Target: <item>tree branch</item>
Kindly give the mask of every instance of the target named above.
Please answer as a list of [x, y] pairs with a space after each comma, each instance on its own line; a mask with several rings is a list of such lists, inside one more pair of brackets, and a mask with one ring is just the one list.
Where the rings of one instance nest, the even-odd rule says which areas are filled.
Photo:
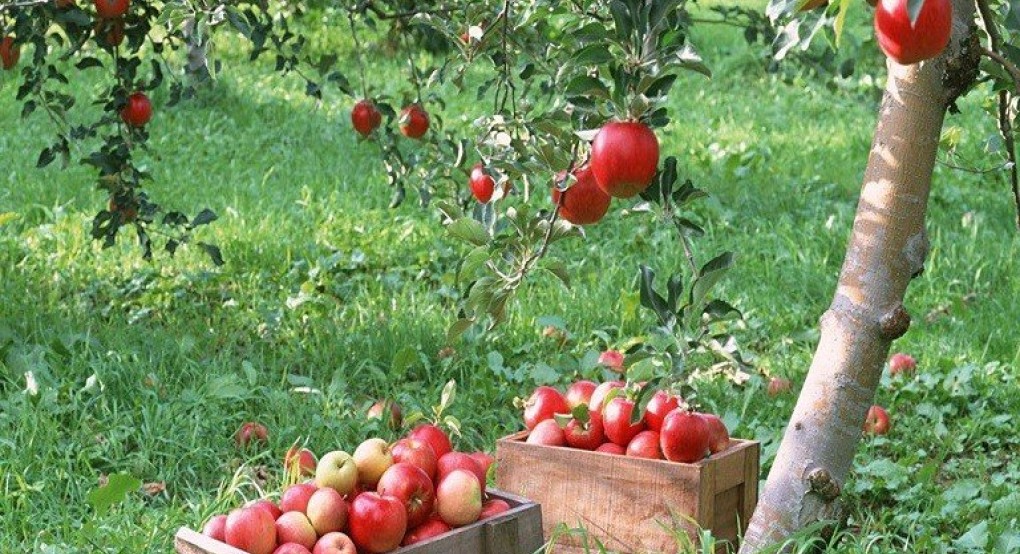
[[986, 48], [982, 48], [982, 54], [996, 62], [1006, 70], [1013, 79], [1015, 92], [1020, 94], [1020, 69], [1001, 54], [994, 50]]

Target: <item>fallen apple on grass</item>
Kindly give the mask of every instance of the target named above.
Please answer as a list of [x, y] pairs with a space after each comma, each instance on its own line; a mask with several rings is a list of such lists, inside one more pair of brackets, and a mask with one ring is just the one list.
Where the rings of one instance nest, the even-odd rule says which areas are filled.
[[888, 433], [891, 427], [890, 419], [886, 410], [879, 405], [874, 405], [869, 408], [863, 428], [865, 434], [880, 435], [884, 435]]
[[316, 471], [317, 461], [314, 453], [310, 450], [306, 448], [300, 448], [296, 445], [290, 447], [284, 457], [284, 468], [287, 473], [294, 474], [301, 476], [314, 476]]
[[241, 449], [245, 449], [254, 443], [262, 443], [264, 444], [268, 442], [268, 429], [263, 425], [256, 422], [244, 422], [236, 432], [234, 437], [236, 445]]
[[890, 358], [888, 363], [891, 376], [910, 375], [915, 374], [917, 365], [916, 360], [908, 354], [902, 353], [895, 353]]

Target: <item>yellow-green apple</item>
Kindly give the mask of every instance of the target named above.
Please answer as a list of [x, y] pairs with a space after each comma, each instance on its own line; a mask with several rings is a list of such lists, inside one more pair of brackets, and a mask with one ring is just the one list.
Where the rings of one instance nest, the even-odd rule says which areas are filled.
[[242, 448], [246, 448], [251, 444], [255, 442], [268, 443], [268, 429], [263, 425], [256, 422], [244, 422], [235, 434], [235, 441], [238, 447]]
[[601, 415], [597, 412], [588, 412], [587, 422], [576, 418], [571, 418], [563, 429], [565, 443], [572, 448], [587, 450], [594, 450], [600, 446], [605, 440], [603, 424]]
[[312, 551], [312, 554], [357, 554], [356, 546], [347, 534], [339, 532], [332, 532], [321, 536]]
[[649, 430], [660, 431], [663, 420], [668, 413], [679, 407], [681, 399], [663, 390], [660, 390], [655, 392], [647, 405], [644, 420]]
[[294, 511], [304, 513], [311, 497], [318, 489], [315, 485], [307, 483], [299, 483], [290, 486], [282, 493], [279, 505], [279, 509], [284, 513]]
[[244, 507], [256, 507], [265, 510], [274, 521], [283, 513], [280, 509], [277, 504], [267, 499], [260, 499], [249, 502]]
[[226, 515], [221, 514], [212, 517], [203, 527], [202, 534], [221, 542], [225, 542], [225, 528], [227, 517]]
[[709, 449], [709, 432], [708, 425], [703, 418], [691, 412], [679, 408], [670, 412], [664, 420], [660, 435], [660, 444], [664, 455], [667, 460], [678, 462], [691, 463], [699, 461], [704, 458]]
[[482, 470], [482, 474], [487, 477], [489, 472], [489, 468], [491, 467], [495, 460], [488, 452], [479, 451], [470, 453], [468, 454], [478, 463]]
[[768, 395], [774, 397], [775, 397], [790, 391], [791, 387], [791, 383], [789, 379], [778, 377], [772, 377], [768, 384]]
[[869, 408], [863, 428], [866, 434], [883, 435], [888, 433], [891, 427], [889, 416], [885, 409], [878, 405], [874, 405]]
[[284, 465], [285, 471], [289, 474], [294, 474], [302, 476], [315, 476], [317, 461], [313, 452], [306, 448], [299, 448], [295, 445], [289, 448], [284, 458]]
[[621, 351], [611, 349], [601, 353], [598, 359], [599, 364], [617, 373], [622, 373], [624, 369], [624, 355]]
[[431, 446], [436, 456], [437, 460], [447, 453], [453, 450], [449, 437], [441, 429], [434, 425], [430, 424], [420, 424], [408, 434], [408, 438], [423, 440]]
[[559, 427], [558, 423], [554, 419], [549, 419], [541, 422], [529, 433], [526, 442], [530, 444], [534, 444], [550, 446], [565, 446], [565, 438], [563, 429]]
[[396, 402], [387, 399], [377, 401], [367, 410], [367, 419], [378, 419], [382, 420], [388, 413], [388, 416], [385, 422], [392, 429], [400, 429], [402, 422], [402, 411], [400, 407]]
[[228, 515], [225, 523], [224, 534], [225, 542], [230, 545], [252, 554], [271, 554], [277, 545], [276, 528], [275, 523], [264, 508], [248, 507], [235, 510]]
[[358, 469], [358, 483], [368, 488], [374, 488], [382, 475], [393, 463], [393, 457], [389, 445], [383, 438], [370, 438], [361, 443], [354, 452], [353, 457]]
[[320, 487], [328, 487], [335, 490], [342, 495], [346, 496], [353, 492], [358, 481], [358, 468], [352, 456], [346, 452], [338, 450], [327, 453], [319, 460], [315, 474], [315, 484]]
[[661, 450], [659, 433], [651, 430], [645, 430], [637, 434], [628, 444], [625, 451], [625, 456], [652, 459], [662, 459], [663, 457]]
[[607, 442], [599, 446], [595, 451], [609, 454], [618, 455], [626, 455], [626, 448], [611, 442]]
[[612, 389], [621, 389], [625, 388], [625, 384], [621, 381], [608, 381], [601, 384], [593, 391], [589, 405], [589, 410], [592, 412], [599, 412], [601, 413], [605, 399]]
[[392, 496], [398, 498], [406, 508], [407, 518], [407, 527], [413, 528], [425, 521], [432, 512], [435, 502], [435, 490], [431, 479], [420, 467], [407, 463], [396, 463], [385, 472], [378, 482], [377, 492], [384, 496]]
[[708, 413], [697, 413], [705, 421], [708, 426], [709, 436], [709, 451], [713, 454], [723, 451], [729, 446], [729, 433], [724, 423], [717, 415]]
[[407, 529], [407, 516], [405, 507], [396, 497], [384, 496], [374, 492], [365, 492], [355, 497], [350, 507], [349, 520], [349, 535], [360, 551], [371, 554], [384, 553], [394, 549], [399, 545]]
[[282, 544], [289, 543], [295, 543], [303, 546], [307, 549], [313, 548], [317, 540], [318, 536], [311, 522], [303, 512], [295, 511], [288, 511], [279, 517], [275, 522], [277, 541]]
[[431, 479], [435, 476], [438, 462], [435, 452], [429, 443], [423, 440], [412, 438], [405, 438], [397, 441], [391, 448], [394, 463], [409, 463], [422, 469]]
[[496, 498], [487, 501], [483, 503], [479, 519], [483, 520], [505, 512], [510, 510], [510, 505], [504, 500]]
[[470, 471], [479, 478], [479, 483], [484, 487], [486, 481], [486, 475], [485, 471], [482, 467], [473, 457], [468, 454], [460, 452], [450, 452], [439, 459], [437, 469], [436, 481], [440, 482], [455, 469], [464, 469]]
[[342, 495], [334, 489], [326, 487], [318, 490], [310, 497], [305, 512], [317, 534], [321, 536], [332, 532], [341, 531], [346, 527], [348, 512], [348, 506]]
[[634, 401], [619, 395], [610, 401], [604, 408], [602, 413], [604, 433], [609, 440], [621, 446], [626, 446], [637, 434], [645, 429], [645, 422], [641, 420], [632, 424], [631, 419], [635, 406]]
[[908, 375], [913, 374], [916, 370], [916, 360], [908, 354], [902, 353], [894, 353], [889, 360], [889, 365], [890, 373], [894, 376], [901, 375]]
[[568, 407], [571, 410], [580, 405], [588, 405], [597, 386], [594, 382], [587, 380], [581, 380], [572, 384], [567, 390], [564, 396]]
[[440, 481], [436, 491], [437, 511], [442, 520], [452, 527], [457, 527], [469, 524], [477, 521], [481, 513], [482, 505], [482, 490], [476, 475], [467, 470], [456, 469]]
[[450, 531], [451, 527], [447, 524], [437, 515], [432, 515], [422, 524], [408, 531], [401, 544], [402, 546], [406, 546], [418, 543], [446, 533]]
[[526, 427], [530, 430], [534, 429], [540, 422], [552, 419], [557, 413], [569, 413], [570, 409], [562, 394], [553, 387], [545, 386], [539, 386], [524, 404], [524, 420]]

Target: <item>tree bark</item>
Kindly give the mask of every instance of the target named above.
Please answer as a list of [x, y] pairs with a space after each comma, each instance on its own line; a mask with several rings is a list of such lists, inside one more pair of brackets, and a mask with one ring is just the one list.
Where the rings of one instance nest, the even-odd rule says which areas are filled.
[[850, 472], [867, 411], [872, 404], [891, 342], [906, 332], [911, 320], [903, 304], [907, 284], [922, 271], [929, 246], [924, 221], [942, 125], [948, 106], [972, 83], [978, 67], [973, 58], [973, 0], [954, 0], [954, 34], [947, 51], [934, 60], [909, 66], [888, 62], [889, 73], [852, 232], [833, 302], [820, 321], [821, 334], [816, 353], [756, 510], [739, 553], [753, 553], [781, 543], [802, 528], [817, 521], [837, 519], [841, 513], [840, 492]]

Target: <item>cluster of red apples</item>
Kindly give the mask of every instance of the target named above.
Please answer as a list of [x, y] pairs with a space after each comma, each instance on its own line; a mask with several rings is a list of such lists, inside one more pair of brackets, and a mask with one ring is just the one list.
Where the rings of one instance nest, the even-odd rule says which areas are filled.
[[[326, 453], [319, 461], [308, 448], [291, 447], [283, 459], [288, 473], [308, 479], [284, 489], [278, 503], [268, 499], [257, 500], [227, 514], [214, 516], [204, 525], [203, 534], [252, 554], [379, 554], [439, 536], [456, 528], [508, 511], [510, 507], [505, 501], [495, 498], [484, 501], [486, 476], [494, 458], [484, 452], [465, 453], [454, 451], [446, 433], [434, 425], [423, 424], [416, 427], [405, 437], [391, 444], [380, 438], [366, 439], [350, 454], [341, 450]], [[235, 437], [239, 445], [266, 440], [267, 430], [257, 422], [243, 425]]]
[[687, 463], [695, 463], [728, 447], [730, 440], [726, 426], [717, 415], [690, 411], [681, 398], [664, 390], [657, 390], [648, 402], [644, 414], [639, 418], [632, 417], [637, 407], [631, 395], [641, 387], [634, 385], [628, 387], [623, 381], [610, 381], [597, 385], [593, 381], [582, 380], [572, 384], [563, 395], [554, 387], [539, 386], [524, 404], [524, 422], [530, 432], [526, 441], [533, 444], [590, 450], [610, 454]]
[[[612, 198], [630, 198], [642, 192], [650, 185], [656, 174], [659, 158], [659, 145], [656, 135], [647, 125], [638, 121], [613, 121], [602, 127], [593, 142], [589, 162], [571, 170], [572, 183], [564, 192], [559, 189], [569, 179], [566, 171], [557, 175], [551, 192], [553, 204], [559, 207], [559, 216], [576, 225], [585, 225], [597, 223], [607, 214]], [[469, 181], [470, 190], [478, 202], [487, 203], [492, 199], [496, 185], [494, 178], [487, 172], [483, 164], [479, 163], [473, 167]], [[505, 185], [504, 193], [510, 189]]]
[[[363, 137], [368, 137], [382, 125], [382, 114], [371, 99], [363, 99], [356, 103], [351, 113], [352, 124], [356, 131]], [[430, 121], [428, 114], [420, 104], [414, 102], [403, 109], [398, 119], [398, 126], [402, 134], [408, 138], [419, 139], [428, 131]]]

